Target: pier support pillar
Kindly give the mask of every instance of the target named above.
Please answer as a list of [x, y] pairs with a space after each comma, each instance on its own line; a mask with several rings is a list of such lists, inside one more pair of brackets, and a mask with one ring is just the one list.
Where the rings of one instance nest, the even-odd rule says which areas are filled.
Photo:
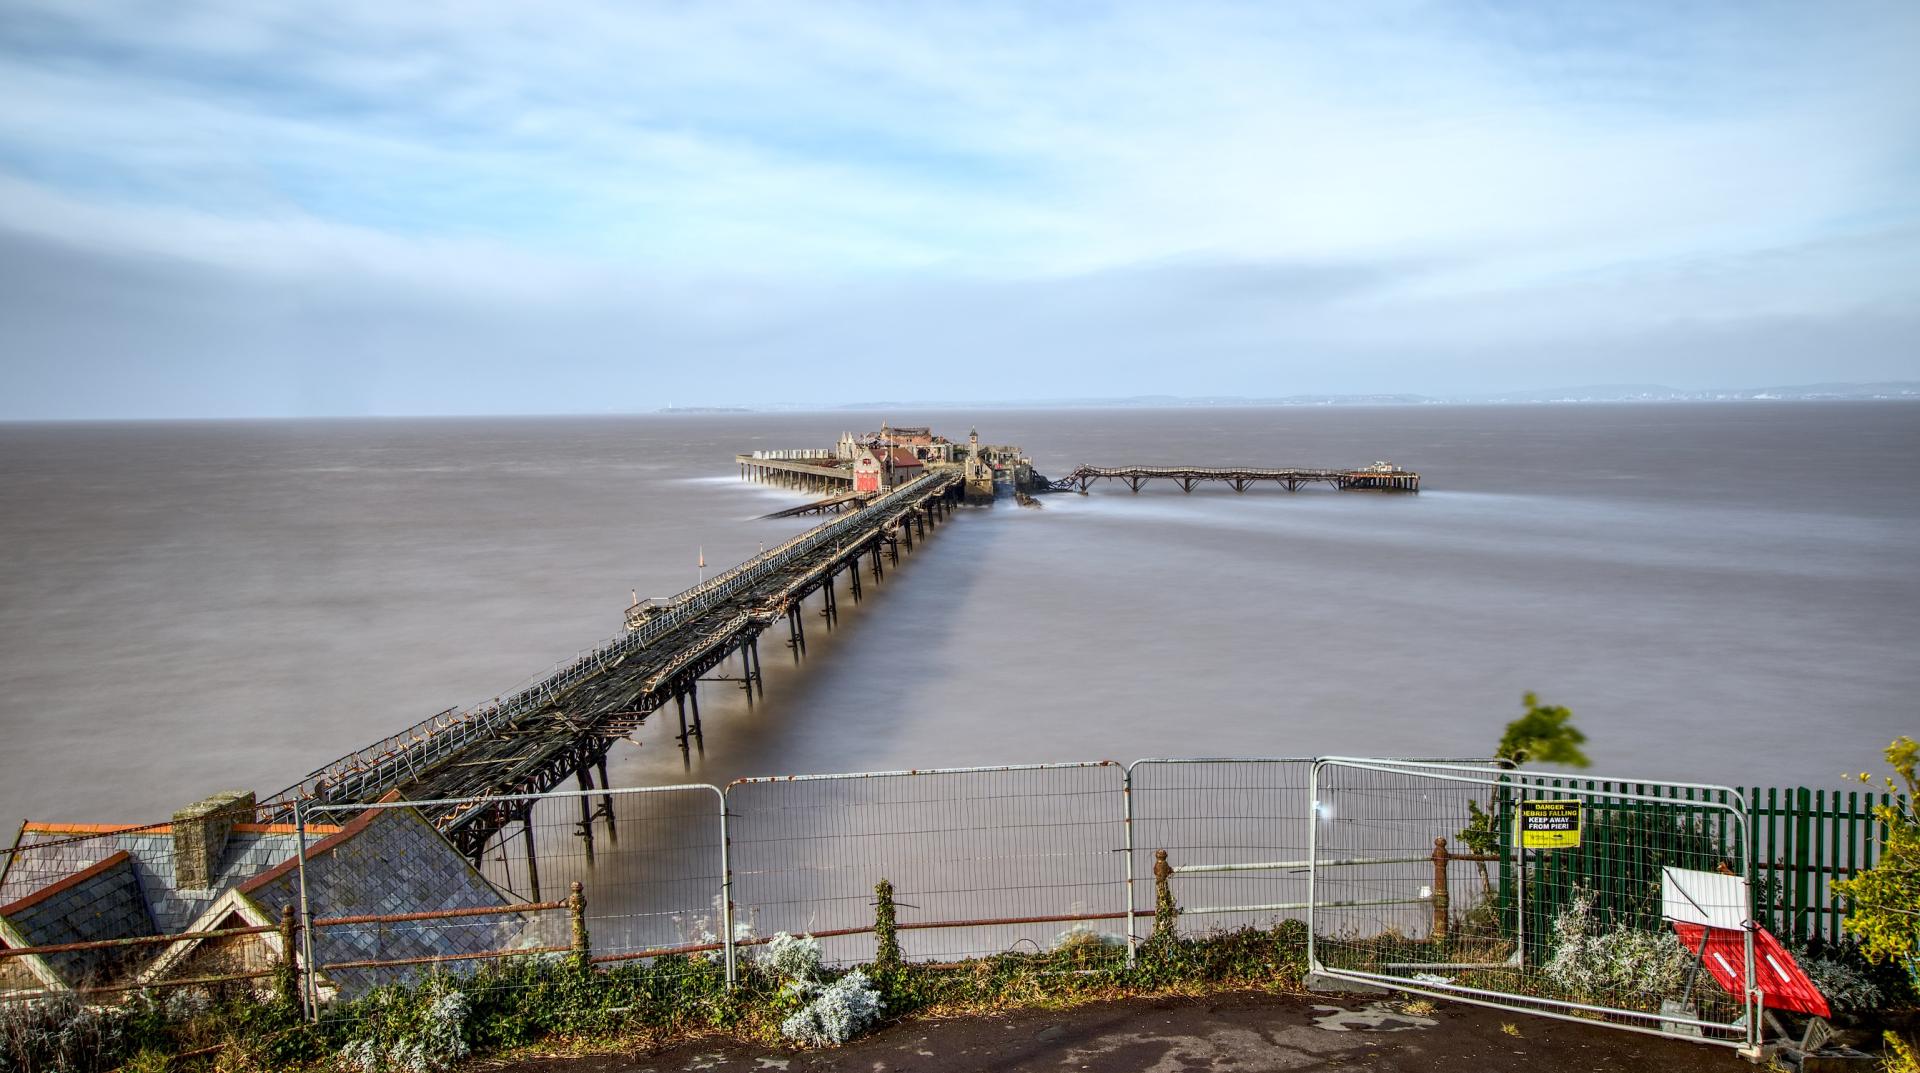
[[704, 750], [704, 735], [699, 704], [698, 689], [698, 680], [696, 676], [690, 685], [688, 691], [690, 696], [692, 719], [692, 733], [703, 754]]
[[681, 690], [676, 690], [675, 698], [678, 711], [679, 731], [677, 738], [684, 755], [690, 749], [685, 693]]
[[536, 902], [541, 900], [534, 836], [531, 820], [531, 806], [523, 820], [523, 842], [529, 872], [530, 900]]
[[849, 573], [851, 593], [856, 603], [860, 602], [862, 598], [861, 581], [861, 568], [860, 555], [857, 550], [852, 556], [850, 561], [851, 565]]
[[589, 765], [583, 764], [577, 772], [578, 788], [583, 792], [578, 796], [580, 817], [579, 828], [584, 844], [585, 858], [590, 868], [595, 862], [595, 850], [593, 828], [593, 814], [590, 796], [584, 792], [594, 788], [589, 773]]
[[789, 645], [793, 652], [796, 664], [800, 661], [805, 649], [803, 618], [803, 612], [800, 605], [796, 604], [787, 611], [790, 632]]
[[762, 699], [764, 698], [763, 664], [758, 650], [757, 633], [750, 643], [752, 658], [754, 666], [753, 681]]
[[749, 642], [743, 641], [739, 648], [739, 654], [741, 661], [741, 684], [746, 693], [747, 702], [750, 708], [754, 705], [754, 678], [749, 646]]
[[606, 753], [602, 752], [597, 762], [600, 788], [603, 790], [601, 808], [606, 821], [607, 831], [610, 841], [617, 846], [617, 830], [613, 799], [610, 794], [603, 792], [611, 788], [607, 768]]

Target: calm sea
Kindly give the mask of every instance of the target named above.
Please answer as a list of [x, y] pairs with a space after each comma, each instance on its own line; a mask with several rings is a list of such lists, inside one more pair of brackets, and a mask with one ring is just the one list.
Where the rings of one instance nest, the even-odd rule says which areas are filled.
[[751, 709], [724, 683], [706, 686], [706, 752], [686, 765], [661, 724], [615, 755], [617, 778], [638, 784], [759, 774], [1162, 755], [1457, 754], [1488, 750], [1528, 689], [1573, 709], [1601, 774], [1718, 782], [1835, 785], [1842, 771], [1876, 768], [1883, 744], [1920, 722], [1920, 405], [1792, 404], [745, 415], [671, 417], [0, 426], [0, 818], [147, 821], [218, 788], [276, 791], [326, 761], [443, 708], [490, 697], [615, 632], [630, 592], [668, 594], [696, 581], [699, 554], [718, 569], [809, 524], [756, 518], [804, 496], [738, 481], [731, 456], [755, 448], [821, 446], [887, 419], [1025, 445], [1043, 471], [1126, 463], [1357, 465], [1387, 458], [1424, 474], [1422, 495], [1100, 489], [961, 514], [827, 634], [815, 618], [804, 666], [776, 642], [764, 646], [769, 703]]

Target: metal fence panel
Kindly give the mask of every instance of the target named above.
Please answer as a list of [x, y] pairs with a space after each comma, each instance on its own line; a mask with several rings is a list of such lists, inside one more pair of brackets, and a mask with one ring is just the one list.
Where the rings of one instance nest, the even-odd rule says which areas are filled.
[[584, 953], [600, 964], [647, 961], [665, 954], [686, 954], [726, 962], [725, 835], [720, 791], [711, 785], [578, 790], [485, 798], [487, 806], [505, 802], [521, 806], [522, 821], [509, 825], [470, 860], [416, 811], [419, 806], [459, 804], [445, 801], [312, 806], [301, 810], [300, 825], [323, 825], [340, 833], [309, 840], [310, 850], [295, 878], [305, 920], [314, 921], [307, 935], [311, 972], [343, 997], [427, 971], [471, 972], [502, 957], [566, 955], [580, 949], [567, 899], [583, 900]]
[[[1550, 1016], [1600, 1018], [1617, 1027], [1697, 1037], [1706, 1041], [1750, 1048], [1757, 1040], [1758, 1020], [1747, 996], [1729, 996], [1702, 972], [1660, 915], [1663, 866], [1748, 876], [1748, 825], [1743, 799], [1730, 788], [1667, 783], [1625, 783], [1446, 765], [1340, 758], [1322, 760], [1314, 767], [1309, 956], [1315, 971], [1342, 978]], [[1582, 828], [1578, 846], [1526, 849], [1514, 833], [1523, 802], [1576, 802]], [[1746, 933], [1747, 978], [1751, 979], [1752, 935]]]
[[823, 958], [832, 965], [865, 962], [873, 957], [874, 887], [883, 878], [894, 884], [903, 955], [917, 960], [951, 960], [1025, 948], [1046, 948], [1071, 927], [1092, 928], [1117, 940], [1125, 919], [1124, 769], [1114, 762], [1082, 763], [737, 780], [726, 789], [736, 919], [757, 936], [807, 933], [822, 937]]
[[[1152, 926], [1155, 853], [1164, 850], [1174, 873], [1170, 883], [1181, 912], [1176, 930], [1186, 936], [1245, 927], [1268, 926], [1281, 919], [1305, 919], [1312, 758], [1223, 758], [1215, 759], [1144, 759], [1130, 766], [1135, 902]], [[1245, 868], [1251, 863], [1292, 862], [1292, 866], [1278, 869]], [[1299, 908], [1251, 909], [1241, 907], [1275, 905]]]

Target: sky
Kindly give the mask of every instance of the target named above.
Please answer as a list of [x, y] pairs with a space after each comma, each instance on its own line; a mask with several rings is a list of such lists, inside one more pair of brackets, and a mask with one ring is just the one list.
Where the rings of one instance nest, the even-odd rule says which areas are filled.
[[0, 0], [0, 420], [646, 411], [672, 405], [828, 405], [863, 400], [1406, 392], [1439, 396], [1617, 382], [1700, 388], [1920, 378], [1920, 8], [1909, 0], [1880, 3], [919, 3], [261, 2]]

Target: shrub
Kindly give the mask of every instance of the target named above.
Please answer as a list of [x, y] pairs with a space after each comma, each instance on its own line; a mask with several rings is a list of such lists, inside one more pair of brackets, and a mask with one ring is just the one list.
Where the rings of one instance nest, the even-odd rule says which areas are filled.
[[466, 994], [443, 974], [429, 977], [418, 989], [392, 988], [379, 989], [349, 1009], [349, 1038], [335, 1055], [341, 1064], [360, 1073], [439, 1073], [470, 1054], [466, 1033], [471, 1004]]
[[[1863, 953], [1872, 961], [1897, 960], [1920, 963], [1920, 884], [1920, 774], [1920, 743], [1903, 735], [1887, 747], [1884, 757], [1899, 778], [1888, 777], [1884, 782], [1894, 801], [1874, 807], [1875, 817], [1888, 828], [1888, 836], [1882, 857], [1873, 867], [1831, 885], [1835, 896], [1850, 901], [1844, 928], [1859, 939]], [[1861, 781], [1870, 781], [1863, 772]]]
[[1832, 942], [1816, 935], [1804, 943], [1788, 943], [1788, 949], [1827, 999], [1837, 1014], [1861, 1014], [1888, 1007], [1911, 1007], [1916, 996], [1911, 979], [1901, 965], [1885, 962], [1876, 963], [1867, 958], [1856, 940], [1848, 936]]
[[815, 981], [820, 971], [821, 955], [819, 942], [810, 936], [795, 936], [780, 931], [772, 937], [756, 956], [757, 963], [770, 974], [789, 982], [802, 983]]
[[1644, 930], [1624, 925], [1604, 926], [1596, 917], [1592, 896], [1581, 890], [1553, 922], [1552, 953], [1542, 970], [1548, 980], [1578, 998], [1637, 996], [1656, 999], [1681, 989], [1694, 959], [1670, 930]]
[[782, 1020], [779, 1027], [782, 1037], [811, 1047], [842, 1044], [878, 1022], [884, 1005], [881, 995], [864, 972], [857, 969], [829, 983], [823, 980], [819, 942], [809, 936], [793, 936], [783, 932], [774, 935], [755, 959], [760, 967], [781, 982], [776, 1002], [794, 1011]]
[[883, 1007], [881, 996], [863, 972], [856, 969], [821, 989], [811, 1001], [782, 1022], [781, 1033], [786, 1038], [810, 1046], [841, 1045], [879, 1022]]
[[126, 1029], [127, 1015], [120, 1009], [85, 1006], [70, 994], [27, 1001], [0, 1004], [0, 1068], [16, 1069], [26, 1073], [84, 1073], [114, 1068], [127, 1058], [133, 1048]]

